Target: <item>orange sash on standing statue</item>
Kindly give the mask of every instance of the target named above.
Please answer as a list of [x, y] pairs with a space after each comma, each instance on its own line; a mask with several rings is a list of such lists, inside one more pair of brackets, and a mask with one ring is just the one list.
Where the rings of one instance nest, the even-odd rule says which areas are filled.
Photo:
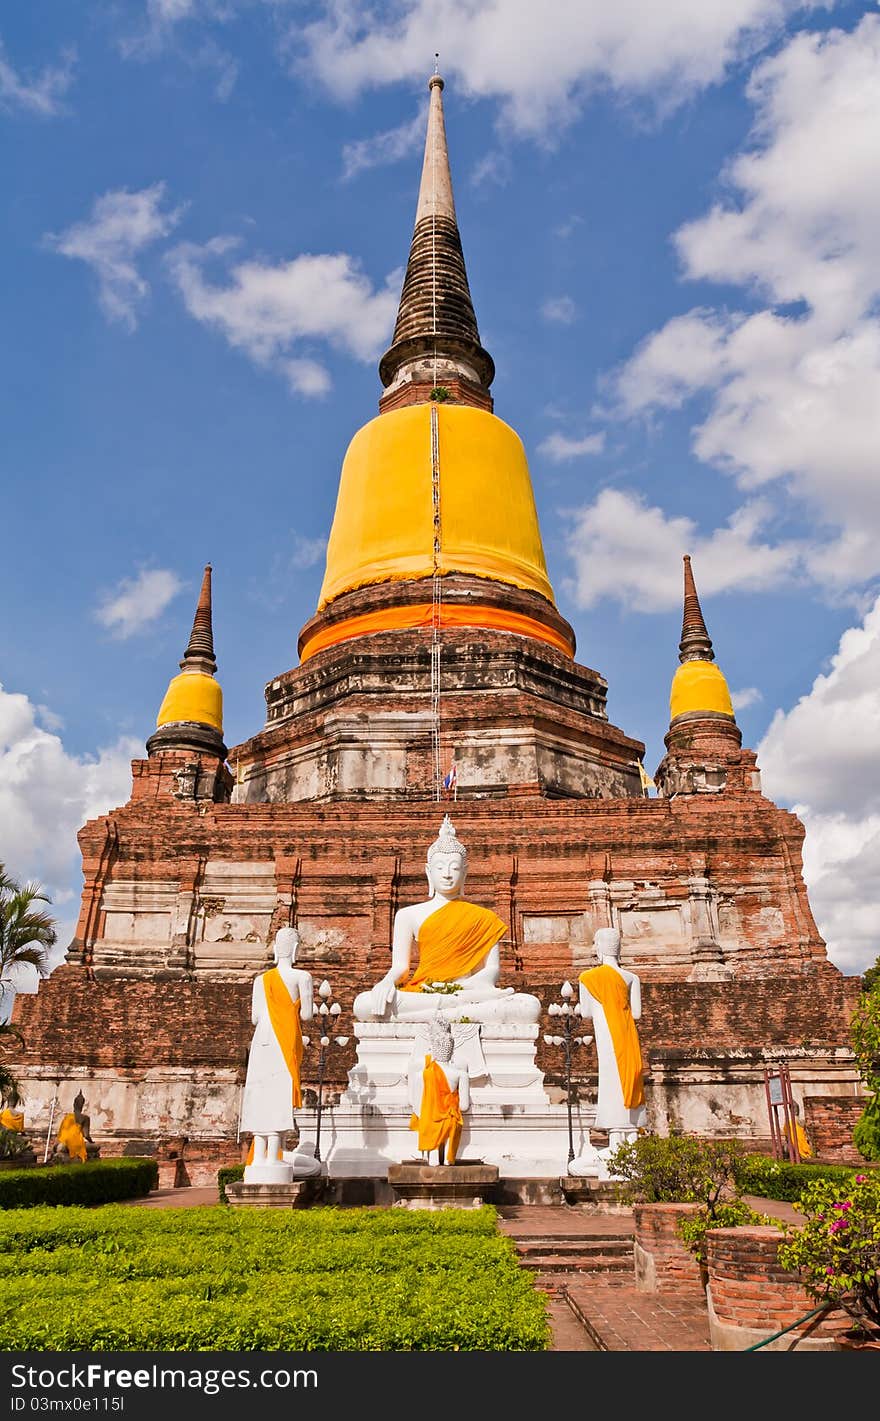
[[274, 967], [264, 974], [263, 983], [269, 1016], [273, 1031], [280, 1047], [292, 1080], [292, 1101], [294, 1109], [302, 1107], [301, 1082], [300, 1076], [303, 1053], [303, 1045], [300, 1016], [301, 1003], [292, 999], [280, 971]]
[[418, 1146], [421, 1151], [438, 1150], [441, 1144], [447, 1144], [446, 1161], [449, 1165], [454, 1162], [463, 1124], [458, 1090], [451, 1091], [443, 1068], [427, 1054], [423, 1074], [423, 1087], [420, 1113], [411, 1115], [410, 1128], [418, 1131]]
[[628, 984], [618, 971], [606, 963], [579, 974], [579, 980], [590, 994], [603, 1008], [614, 1048], [624, 1105], [628, 1108], [640, 1107], [645, 1100], [643, 1081], [644, 1070], [637, 1032], [630, 1005]]
[[445, 982], [468, 975], [479, 968], [491, 949], [507, 933], [507, 926], [490, 910], [462, 900], [452, 900], [431, 914], [421, 925], [418, 936], [419, 962], [409, 981], [401, 990], [413, 992], [422, 990], [424, 984], [436, 981]]

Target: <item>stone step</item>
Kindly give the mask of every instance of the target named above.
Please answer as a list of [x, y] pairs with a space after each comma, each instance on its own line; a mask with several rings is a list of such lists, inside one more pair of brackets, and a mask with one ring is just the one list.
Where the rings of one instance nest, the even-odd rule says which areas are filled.
[[561, 1239], [555, 1236], [529, 1239], [516, 1239], [517, 1252], [522, 1259], [536, 1255], [554, 1254], [562, 1257], [566, 1256], [588, 1258], [602, 1255], [627, 1257], [631, 1260], [633, 1256], [633, 1242], [631, 1237], [605, 1238], [598, 1239], [582, 1238]]
[[543, 1274], [587, 1273], [605, 1275], [618, 1273], [629, 1278], [633, 1278], [633, 1258], [631, 1250], [628, 1256], [622, 1253], [596, 1253], [585, 1255], [550, 1253], [536, 1253], [520, 1257], [520, 1265], [527, 1270]]

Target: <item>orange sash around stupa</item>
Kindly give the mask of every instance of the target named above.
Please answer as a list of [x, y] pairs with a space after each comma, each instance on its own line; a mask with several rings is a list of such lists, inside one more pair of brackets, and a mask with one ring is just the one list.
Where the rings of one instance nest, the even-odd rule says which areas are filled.
[[263, 983], [271, 1026], [280, 1047], [292, 1080], [292, 1103], [294, 1108], [300, 1108], [302, 1104], [300, 1072], [303, 1054], [303, 1045], [300, 1016], [301, 1004], [299, 1000], [294, 1002], [278, 969], [274, 967], [264, 974]]
[[420, 1114], [411, 1116], [410, 1128], [418, 1131], [418, 1146], [421, 1152], [439, 1149], [441, 1144], [446, 1144], [446, 1164], [454, 1163], [463, 1123], [459, 1100], [459, 1092], [450, 1088], [443, 1068], [427, 1054], [423, 1075], [423, 1087]]
[[425, 983], [450, 981], [467, 975], [479, 968], [490, 950], [507, 933], [507, 926], [490, 910], [462, 900], [453, 900], [431, 914], [421, 925], [418, 936], [419, 958], [418, 966], [403, 991], [421, 991]]
[[614, 1048], [616, 1061], [621, 1084], [624, 1105], [629, 1109], [644, 1104], [643, 1065], [637, 1032], [630, 1005], [628, 984], [616, 969], [606, 964], [580, 973], [579, 980], [589, 993], [603, 1008]]

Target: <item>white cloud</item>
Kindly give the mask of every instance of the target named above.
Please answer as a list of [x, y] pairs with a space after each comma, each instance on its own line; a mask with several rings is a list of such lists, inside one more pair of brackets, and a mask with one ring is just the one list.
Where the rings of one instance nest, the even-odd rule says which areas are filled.
[[794, 543], [772, 546], [758, 537], [770, 513], [760, 500], [744, 506], [722, 527], [708, 536], [699, 534], [694, 521], [685, 516], [667, 517], [661, 508], [648, 506], [639, 494], [605, 488], [592, 505], [574, 511], [566, 545], [575, 567], [575, 577], [566, 584], [578, 607], [588, 608], [604, 597], [615, 597], [634, 610], [648, 612], [666, 611], [682, 605], [682, 557], [686, 552], [692, 556], [702, 598], [734, 588], [756, 591], [788, 583], [798, 575], [800, 548]]
[[543, 454], [554, 462], [562, 462], [590, 455], [597, 455], [603, 452], [605, 441], [605, 432], [602, 431], [578, 438], [572, 438], [556, 432], [549, 435], [538, 445], [538, 452]]
[[138, 271], [134, 259], [143, 249], [169, 234], [180, 219], [184, 208], [161, 211], [165, 195], [165, 183], [160, 182], [134, 193], [124, 189], [110, 191], [95, 200], [90, 217], [84, 221], [74, 224], [59, 234], [49, 234], [45, 240], [52, 249], [68, 257], [81, 260], [91, 267], [97, 277], [100, 304], [108, 319], [121, 322], [131, 330], [136, 328], [138, 310], [149, 292], [148, 284]]
[[779, 501], [818, 529], [803, 562], [809, 575], [835, 595], [880, 574], [880, 501], [876, 497], [877, 451], [880, 446], [880, 266], [875, 258], [880, 217], [880, 16], [866, 15], [852, 32], [801, 33], [757, 68], [748, 89], [757, 110], [752, 146], [733, 160], [724, 174], [731, 198], [675, 234], [686, 278], [739, 284], [772, 304], [751, 314], [699, 308], [675, 318], [647, 338], [615, 378], [621, 413], [680, 408], [697, 393], [708, 399], [708, 413], [692, 434], [697, 457], [731, 473], [743, 488], [753, 489], [774, 483]]
[[666, 109], [723, 78], [730, 65], [778, 32], [788, 16], [824, 5], [824, 0], [668, 0], [660, 6], [653, 0], [580, 0], [576, 5], [569, 0], [481, 0], [405, 0], [393, 6], [366, 5], [360, 0], [332, 0], [321, 20], [304, 27], [298, 19], [290, 29], [290, 46], [304, 55], [302, 63], [341, 99], [375, 85], [426, 78], [426, 61], [440, 41], [444, 71], [455, 76], [456, 85], [468, 95], [499, 99], [503, 125], [520, 133], [546, 137], [580, 113], [591, 90], [608, 87], [626, 97], [648, 95]]
[[291, 567], [296, 570], [306, 570], [319, 564], [324, 557], [327, 546], [327, 537], [307, 538], [299, 534], [294, 534], [293, 549], [289, 561]]
[[114, 590], [104, 597], [95, 613], [96, 619], [118, 639], [125, 639], [142, 630], [158, 618], [184, 585], [175, 573], [166, 569], [140, 570], [136, 578], [123, 579]]
[[512, 165], [508, 152], [497, 149], [491, 149], [476, 162], [468, 177], [469, 185], [478, 190], [491, 183], [502, 188], [509, 182], [512, 174]]
[[762, 692], [757, 687], [747, 687], [737, 690], [731, 690], [731, 700], [734, 711], [744, 710], [760, 702], [763, 698]]
[[72, 83], [75, 55], [72, 50], [64, 50], [58, 65], [45, 67], [38, 75], [25, 79], [13, 66], [7, 57], [4, 45], [0, 39], [0, 108], [9, 111], [21, 111], [41, 117], [53, 117], [63, 110], [62, 100]]
[[343, 177], [346, 181], [361, 172], [379, 166], [396, 162], [418, 148], [424, 137], [425, 125], [424, 111], [420, 110], [412, 119], [394, 128], [373, 135], [367, 138], [350, 142], [343, 146]]
[[308, 359], [292, 359], [282, 363], [291, 388], [297, 393], [312, 397], [320, 397], [328, 393], [332, 387], [332, 381], [329, 372], [318, 362]]
[[828, 671], [817, 677], [809, 693], [787, 712], [778, 709], [758, 751], [765, 794], [793, 808], [805, 825], [804, 870], [814, 914], [833, 961], [846, 972], [858, 972], [873, 964], [880, 952], [877, 925], [880, 920], [880, 702], [880, 602], [878, 598], [861, 625], [845, 632]]
[[12, 876], [24, 880], [36, 879], [45, 885], [53, 900], [62, 900], [69, 891], [69, 882], [78, 866], [77, 831], [86, 821], [128, 801], [130, 792], [130, 759], [144, 753], [143, 743], [127, 736], [89, 758], [68, 754], [59, 736], [37, 725], [37, 709], [24, 694], [7, 692], [0, 686], [0, 860]]
[[300, 394], [321, 395], [329, 388], [329, 375], [319, 363], [296, 354], [298, 340], [321, 340], [365, 362], [376, 358], [389, 337], [398, 305], [398, 273], [393, 273], [385, 286], [376, 290], [353, 258], [346, 254], [303, 254], [289, 261], [273, 264], [256, 260], [243, 261], [227, 270], [224, 282], [211, 283], [203, 270], [209, 260], [226, 258], [237, 243], [231, 238], [217, 238], [202, 247], [184, 243], [168, 255], [171, 274], [191, 316], [221, 332], [232, 346], [242, 350], [258, 365], [276, 366]]
[[564, 295], [559, 297], [546, 300], [541, 307], [541, 315], [547, 321], [552, 323], [567, 324], [573, 323], [577, 315], [577, 308], [571, 297]]

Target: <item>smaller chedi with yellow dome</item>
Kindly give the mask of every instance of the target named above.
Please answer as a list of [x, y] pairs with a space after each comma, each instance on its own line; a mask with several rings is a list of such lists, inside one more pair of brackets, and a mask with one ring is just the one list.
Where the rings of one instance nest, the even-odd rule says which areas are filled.
[[665, 740], [667, 752], [654, 777], [659, 794], [669, 797], [682, 793], [717, 792], [742, 780], [742, 788], [759, 789], [755, 758], [752, 752], [742, 750], [742, 736], [736, 720], [727, 680], [716, 662], [712, 641], [708, 633], [697, 593], [690, 556], [684, 555], [684, 603], [682, 632], [679, 648], [680, 664], [673, 677], [670, 694], [670, 725]]
[[159, 710], [155, 730], [148, 740], [146, 748], [151, 761], [159, 760], [174, 777], [177, 787], [174, 792], [178, 798], [228, 800], [231, 789], [231, 776], [225, 765], [227, 750], [223, 737], [223, 692], [216, 677], [217, 667], [214, 651], [212, 613], [212, 566], [205, 567], [197, 606], [191, 632], [178, 674], [171, 679]]

